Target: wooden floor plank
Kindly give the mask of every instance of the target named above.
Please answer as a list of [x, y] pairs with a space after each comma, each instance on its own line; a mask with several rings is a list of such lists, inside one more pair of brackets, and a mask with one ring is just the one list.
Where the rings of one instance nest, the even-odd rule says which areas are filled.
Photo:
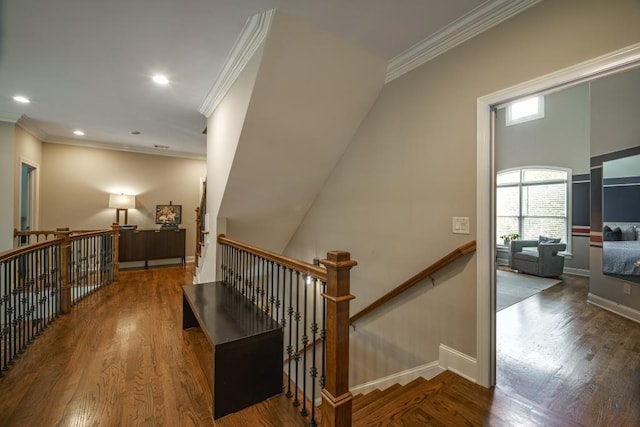
[[[192, 268], [172, 267], [122, 272], [120, 281], [88, 297], [48, 328], [0, 379], [0, 425], [4, 427], [64, 425], [69, 426], [132, 426], [143, 425], [236, 427], [259, 426], [306, 426], [309, 422], [282, 396], [214, 421], [211, 417], [211, 349], [203, 333], [196, 328], [186, 331], [181, 330], [181, 286], [192, 281]], [[399, 396], [397, 406], [354, 401], [354, 406], [368, 408], [354, 419], [354, 425], [374, 425], [411, 426], [417, 425], [562, 426], [638, 426], [640, 420], [640, 325], [586, 303], [589, 279], [565, 276], [562, 283], [498, 313], [498, 387], [488, 390], [447, 371], [426, 394], [426, 386], [416, 387], [411, 395]], [[382, 405], [385, 413], [373, 416], [371, 411]]]

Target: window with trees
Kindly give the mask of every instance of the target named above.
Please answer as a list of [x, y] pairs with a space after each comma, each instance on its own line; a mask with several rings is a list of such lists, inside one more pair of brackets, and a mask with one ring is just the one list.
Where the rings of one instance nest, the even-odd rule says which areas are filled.
[[498, 173], [496, 183], [496, 242], [502, 242], [500, 236], [514, 234], [518, 234], [522, 240], [536, 240], [541, 236], [560, 238], [562, 242], [569, 244], [569, 181], [570, 175], [567, 169], [533, 167], [531, 168], [513, 169]]

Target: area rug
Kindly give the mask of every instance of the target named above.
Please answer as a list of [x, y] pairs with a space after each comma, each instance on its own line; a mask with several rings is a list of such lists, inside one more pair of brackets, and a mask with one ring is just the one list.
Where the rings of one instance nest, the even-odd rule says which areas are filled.
[[561, 282], [561, 280], [556, 278], [544, 278], [501, 270], [496, 270], [496, 310], [499, 311], [532, 296]]

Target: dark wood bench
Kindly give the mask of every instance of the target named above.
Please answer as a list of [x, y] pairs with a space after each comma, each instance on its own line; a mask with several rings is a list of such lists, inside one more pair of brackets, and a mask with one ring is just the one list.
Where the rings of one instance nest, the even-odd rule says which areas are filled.
[[275, 321], [238, 293], [219, 282], [183, 286], [183, 329], [200, 326], [213, 349], [213, 376], [212, 380], [213, 410], [213, 418], [216, 419], [250, 406], [282, 392], [283, 386], [283, 328]]

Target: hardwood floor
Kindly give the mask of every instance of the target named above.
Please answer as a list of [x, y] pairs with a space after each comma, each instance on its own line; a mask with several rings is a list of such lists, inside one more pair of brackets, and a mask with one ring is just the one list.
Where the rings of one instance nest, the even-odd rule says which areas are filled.
[[267, 419], [276, 417], [286, 420], [288, 425], [306, 425], [287, 403], [277, 398], [264, 407], [255, 407], [213, 423], [211, 416], [211, 349], [200, 329], [181, 331], [182, 309], [181, 285], [192, 282], [192, 268], [171, 267], [121, 272], [120, 281], [80, 302], [68, 315], [62, 316], [41, 336], [37, 338], [0, 381], [0, 426], [152, 426], [230, 426], [269, 425], [254, 422], [263, 418], [263, 410], [267, 413]]
[[501, 312], [497, 315], [497, 388], [524, 401], [531, 402], [586, 426], [640, 426], [640, 325], [587, 303], [588, 278], [564, 274], [563, 282]]
[[[192, 281], [191, 267], [170, 267], [122, 272], [120, 281], [91, 296], [53, 324], [0, 379], [0, 426], [212, 426], [216, 427], [281, 426], [302, 426], [308, 424], [285, 398], [276, 398], [215, 421], [211, 420], [211, 350], [202, 332], [197, 329], [181, 331], [181, 285]], [[394, 405], [365, 396], [354, 401], [354, 410], [360, 408], [353, 425], [456, 425], [632, 426], [640, 426], [640, 325], [586, 304], [587, 279], [567, 276], [562, 283], [498, 313], [498, 387], [488, 390], [450, 373], [426, 383], [417, 383], [410, 386], [417, 395]], [[385, 408], [383, 415], [373, 416], [370, 407]]]

